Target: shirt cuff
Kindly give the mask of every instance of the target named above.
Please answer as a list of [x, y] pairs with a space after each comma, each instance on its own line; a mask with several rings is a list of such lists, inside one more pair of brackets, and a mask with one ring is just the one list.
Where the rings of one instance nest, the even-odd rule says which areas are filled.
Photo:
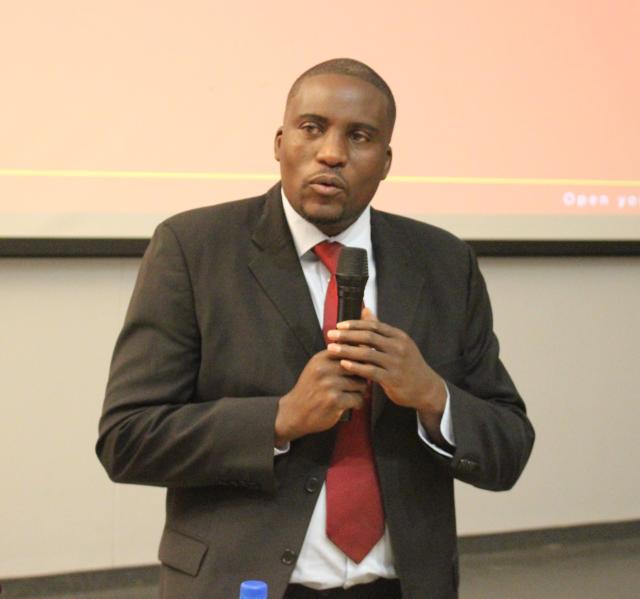
[[[452, 422], [450, 406], [450, 393], [447, 385], [445, 383], [446, 395], [446, 399], [445, 408], [441, 420], [440, 427], [440, 431], [445, 440], [450, 446], [455, 447], [455, 439]], [[435, 451], [444, 456], [451, 458], [454, 456], [451, 453], [435, 444], [430, 438], [426, 430], [423, 426], [417, 413], [416, 413], [418, 428], [418, 434], [421, 440]]]

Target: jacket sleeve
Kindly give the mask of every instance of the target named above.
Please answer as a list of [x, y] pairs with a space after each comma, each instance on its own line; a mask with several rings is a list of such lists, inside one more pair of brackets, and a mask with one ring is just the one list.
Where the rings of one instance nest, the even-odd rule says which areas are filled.
[[515, 484], [526, 464], [533, 446], [535, 436], [533, 428], [526, 415], [526, 408], [509, 375], [499, 358], [499, 343], [493, 331], [492, 312], [485, 284], [474, 255], [469, 248], [469, 265], [468, 296], [466, 310], [466, 324], [463, 338], [462, 373], [455, 377], [457, 385], [448, 381], [450, 393], [450, 405], [456, 448], [453, 458], [448, 464], [456, 478], [484, 489], [493, 490], [507, 490]]
[[206, 398], [198, 397], [197, 388], [200, 369], [208, 366], [201, 363], [201, 341], [192, 283], [180, 242], [169, 225], [165, 223], [157, 229], [144, 256], [122, 330], [115, 346], [99, 429], [96, 453], [112, 480], [119, 482], [176, 487], [194, 487], [218, 485], [268, 491], [274, 488], [273, 458], [274, 426], [278, 397]]

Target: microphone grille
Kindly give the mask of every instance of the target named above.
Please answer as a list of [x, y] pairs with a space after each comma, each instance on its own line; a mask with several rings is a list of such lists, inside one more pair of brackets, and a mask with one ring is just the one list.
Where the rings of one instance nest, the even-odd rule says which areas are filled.
[[345, 246], [341, 251], [336, 270], [336, 275], [345, 276], [368, 277], [368, 268], [367, 253], [365, 249]]

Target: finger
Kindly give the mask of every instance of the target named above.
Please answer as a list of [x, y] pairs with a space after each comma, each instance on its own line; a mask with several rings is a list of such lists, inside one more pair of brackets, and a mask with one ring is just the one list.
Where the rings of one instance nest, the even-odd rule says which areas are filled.
[[349, 373], [359, 376], [368, 380], [383, 385], [387, 377], [387, 371], [383, 368], [369, 364], [365, 364], [345, 359], [340, 361], [340, 365]]
[[[381, 352], [387, 351], [391, 351], [393, 342], [392, 338], [386, 337], [376, 332], [368, 330], [341, 330], [339, 331], [329, 331], [328, 337], [331, 342], [330, 345], [336, 344], [343, 345], [363, 345], [377, 350]], [[328, 345], [327, 349], [331, 354], [335, 353], [335, 348], [330, 350]]]
[[352, 320], [342, 321], [337, 323], [336, 327], [339, 331], [348, 330], [358, 330], [371, 331], [387, 337], [393, 337], [403, 333], [401, 331], [393, 327], [374, 318], [375, 319]]
[[344, 369], [340, 365], [338, 361], [336, 364], [340, 369], [342, 377], [340, 382], [341, 386], [340, 388], [345, 392], [362, 393], [366, 392], [368, 382], [360, 376], [354, 376], [345, 373]]
[[387, 357], [385, 353], [367, 345], [361, 344], [357, 345], [330, 343], [327, 350], [334, 354], [341, 359], [345, 359], [362, 363], [371, 364], [379, 366], [384, 366], [387, 362]]
[[363, 320], [372, 320], [376, 321], [378, 320], [374, 314], [369, 308], [365, 307], [362, 309], [361, 318]]
[[330, 350], [327, 345], [327, 349], [323, 350], [322, 360], [319, 364], [323, 371], [324, 375], [328, 375], [337, 374], [342, 375], [343, 371], [340, 367], [337, 361], [341, 357], [338, 352], [334, 350]]
[[350, 409], [354, 409], [359, 410], [363, 408], [364, 402], [363, 395], [359, 393], [348, 393], [344, 392], [342, 396], [340, 402], [340, 407], [342, 411], [346, 411]]

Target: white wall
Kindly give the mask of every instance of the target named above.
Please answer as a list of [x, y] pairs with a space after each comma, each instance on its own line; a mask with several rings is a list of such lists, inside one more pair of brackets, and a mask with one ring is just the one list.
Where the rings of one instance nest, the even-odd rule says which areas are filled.
[[[131, 259], [83, 260], [0, 259], [0, 481], [0, 578], [149, 563], [154, 561], [163, 518], [163, 491], [110, 483], [92, 452], [110, 355], [123, 316], [139, 261]], [[640, 364], [640, 259], [482, 259], [481, 263], [493, 300], [497, 330], [503, 345], [503, 358], [525, 398], [538, 435], [533, 457], [519, 484], [510, 493], [494, 494], [458, 485], [459, 533], [470, 534], [640, 518], [640, 477], [636, 475], [640, 452], [636, 429], [640, 414], [636, 380]]]

